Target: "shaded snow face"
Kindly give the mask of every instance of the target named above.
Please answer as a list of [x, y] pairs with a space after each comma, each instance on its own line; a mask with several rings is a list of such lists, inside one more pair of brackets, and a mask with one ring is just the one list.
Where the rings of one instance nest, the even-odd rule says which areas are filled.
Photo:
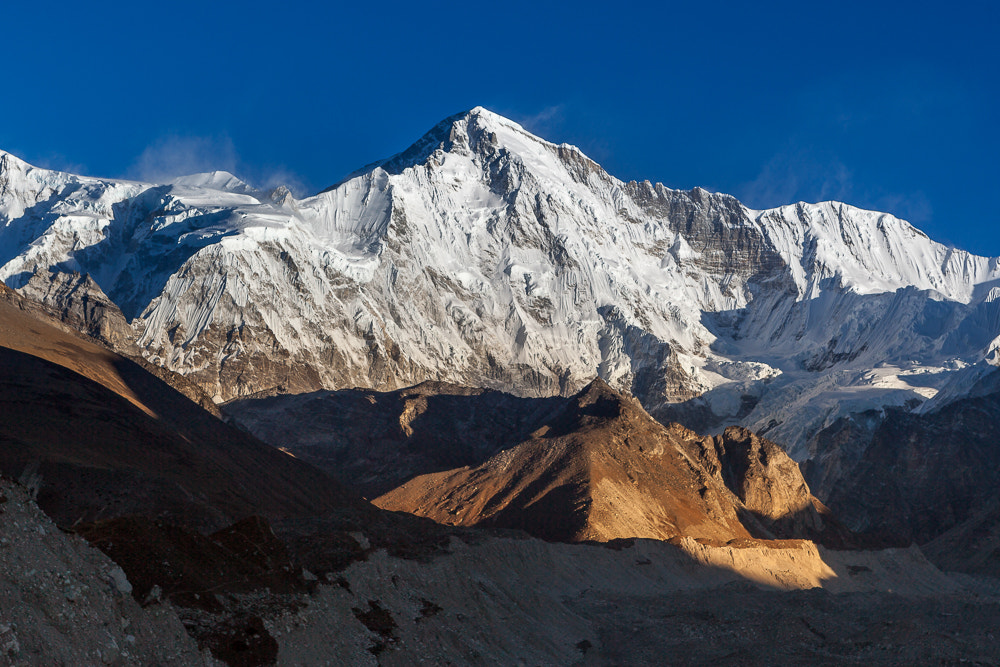
[[163, 185], [91, 179], [33, 168], [5, 153], [0, 157], [0, 277], [19, 287], [37, 270], [88, 273], [133, 323], [143, 355], [187, 375], [220, 400], [262, 391], [294, 392], [350, 386], [390, 389], [430, 379], [503, 389], [524, 395], [570, 394], [596, 375], [636, 395], [657, 417], [702, 420], [708, 429], [735, 422], [756, 426], [804, 457], [809, 436], [844, 410], [923, 400], [934, 395], [956, 369], [979, 362], [999, 332], [989, 290], [1000, 277], [997, 260], [944, 248], [900, 219], [832, 202], [753, 212], [728, 195], [617, 180], [572, 146], [547, 143], [508, 120], [479, 108], [441, 123], [405, 152], [365, 169], [317, 196], [296, 200], [286, 191], [258, 192], [225, 172], [194, 175]]

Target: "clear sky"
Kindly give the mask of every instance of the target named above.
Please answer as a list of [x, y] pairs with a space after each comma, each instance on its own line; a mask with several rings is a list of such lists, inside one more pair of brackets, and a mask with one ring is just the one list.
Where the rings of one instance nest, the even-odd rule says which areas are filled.
[[0, 147], [35, 164], [98, 176], [156, 179], [184, 172], [227, 169], [260, 186], [287, 181], [298, 195], [311, 194], [365, 164], [401, 151], [439, 120], [478, 104], [512, 118], [546, 139], [576, 144], [618, 178], [659, 181], [676, 188], [704, 187], [734, 194], [754, 208], [829, 198], [893, 213], [911, 221], [935, 239], [982, 254], [1000, 255], [1000, 219], [995, 202], [1000, 166], [1000, 9], [996, 3], [619, 2], [395, 2], [128, 2], [6, 2], [1, 12], [3, 67], [0, 82]]

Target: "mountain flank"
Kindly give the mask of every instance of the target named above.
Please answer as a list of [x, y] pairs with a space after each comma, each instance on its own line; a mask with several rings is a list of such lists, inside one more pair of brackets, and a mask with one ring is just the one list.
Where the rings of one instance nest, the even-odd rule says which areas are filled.
[[852, 468], [850, 474], [831, 490], [828, 502], [849, 527], [858, 532], [903, 542], [911, 540], [927, 547], [927, 553], [937, 563], [950, 569], [1000, 575], [1000, 543], [997, 538], [1000, 527], [1000, 450], [997, 446], [997, 425], [1000, 421], [1000, 392], [955, 400], [928, 414], [914, 414], [899, 410], [887, 411], [869, 437], [869, 444]]
[[191, 527], [217, 529], [252, 514], [261, 514], [271, 519], [318, 514], [347, 507], [367, 511], [328, 476], [228, 425], [132, 361], [78, 335], [68, 332], [5, 288], [0, 290], [0, 367], [0, 471], [34, 487], [40, 504], [61, 526], [133, 513], [167, 518]]
[[547, 418], [522, 442], [494, 455], [484, 463], [416, 477], [373, 501], [381, 508], [406, 511], [452, 525], [482, 525], [521, 529], [544, 539], [560, 541], [605, 541], [635, 537], [665, 540], [685, 536], [720, 542], [743, 538], [811, 538], [843, 546], [851, 542], [850, 534], [836, 523], [827, 509], [811, 495], [795, 463], [776, 445], [735, 426], [717, 437], [699, 436], [677, 424], [664, 427], [649, 416], [634, 398], [623, 396], [598, 378]]

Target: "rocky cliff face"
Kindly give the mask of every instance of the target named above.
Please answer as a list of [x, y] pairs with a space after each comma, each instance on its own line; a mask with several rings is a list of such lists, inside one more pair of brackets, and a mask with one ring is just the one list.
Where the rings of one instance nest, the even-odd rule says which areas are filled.
[[[829, 504], [851, 529], [924, 543], [986, 511], [996, 500], [996, 490], [1000, 484], [1000, 450], [996, 445], [996, 425], [1000, 416], [1000, 394], [961, 399], [929, 414], [915, 415], [900, 410], [888, 412], [873, 434], [869, 446], [847, 475], [830, 491]], [[975, 554], [969, 553], [970, 559], [976, 560]]]
[[0, 478], [0, 662], [10, 665], [31, 664], [139, 664], [185, 665], [205, 664], [205, 658], [171, 609], [157, 606], [144, 609], [131, 597], [132, 585], [121, 567], [80, 538], [65, 534], [36, 506], [28, 490], [6, 478]]
[[743, 505], [745, 512], [764, 525], [773, 534], [780, 537], [806, 537], [843, 546], [851, 542], [850, 534], [839, 528], [828, 509], [813, 496], [805, 482], [797, 464], [776, 444], [742, 428], [729, 427], [719, 436], [703, 440], [702, 459], [709, 470], [720, 477]]
[[47, 307], [64, 322], [77, 330], [103, 342], [113, 349], [138, 355], [139, 350], [135, 343], [137, 335], [117, 305], [107, 296], [90, 276], [72, 272], [54, 272], [34, 273], [18, 292], [34, 301]]

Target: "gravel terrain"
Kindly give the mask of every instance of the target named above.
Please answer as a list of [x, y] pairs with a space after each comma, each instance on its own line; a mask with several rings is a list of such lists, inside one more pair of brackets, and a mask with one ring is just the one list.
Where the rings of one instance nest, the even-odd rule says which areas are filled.
[[169, 605], [158, 605], [142, 608], [131, 596], [131, 585], [122, 569], [82, 539], [62, 533], [34, 503], [25, 488], [0, 478], [0, 665], [215, 665], [215, 661], [200, 652]]

